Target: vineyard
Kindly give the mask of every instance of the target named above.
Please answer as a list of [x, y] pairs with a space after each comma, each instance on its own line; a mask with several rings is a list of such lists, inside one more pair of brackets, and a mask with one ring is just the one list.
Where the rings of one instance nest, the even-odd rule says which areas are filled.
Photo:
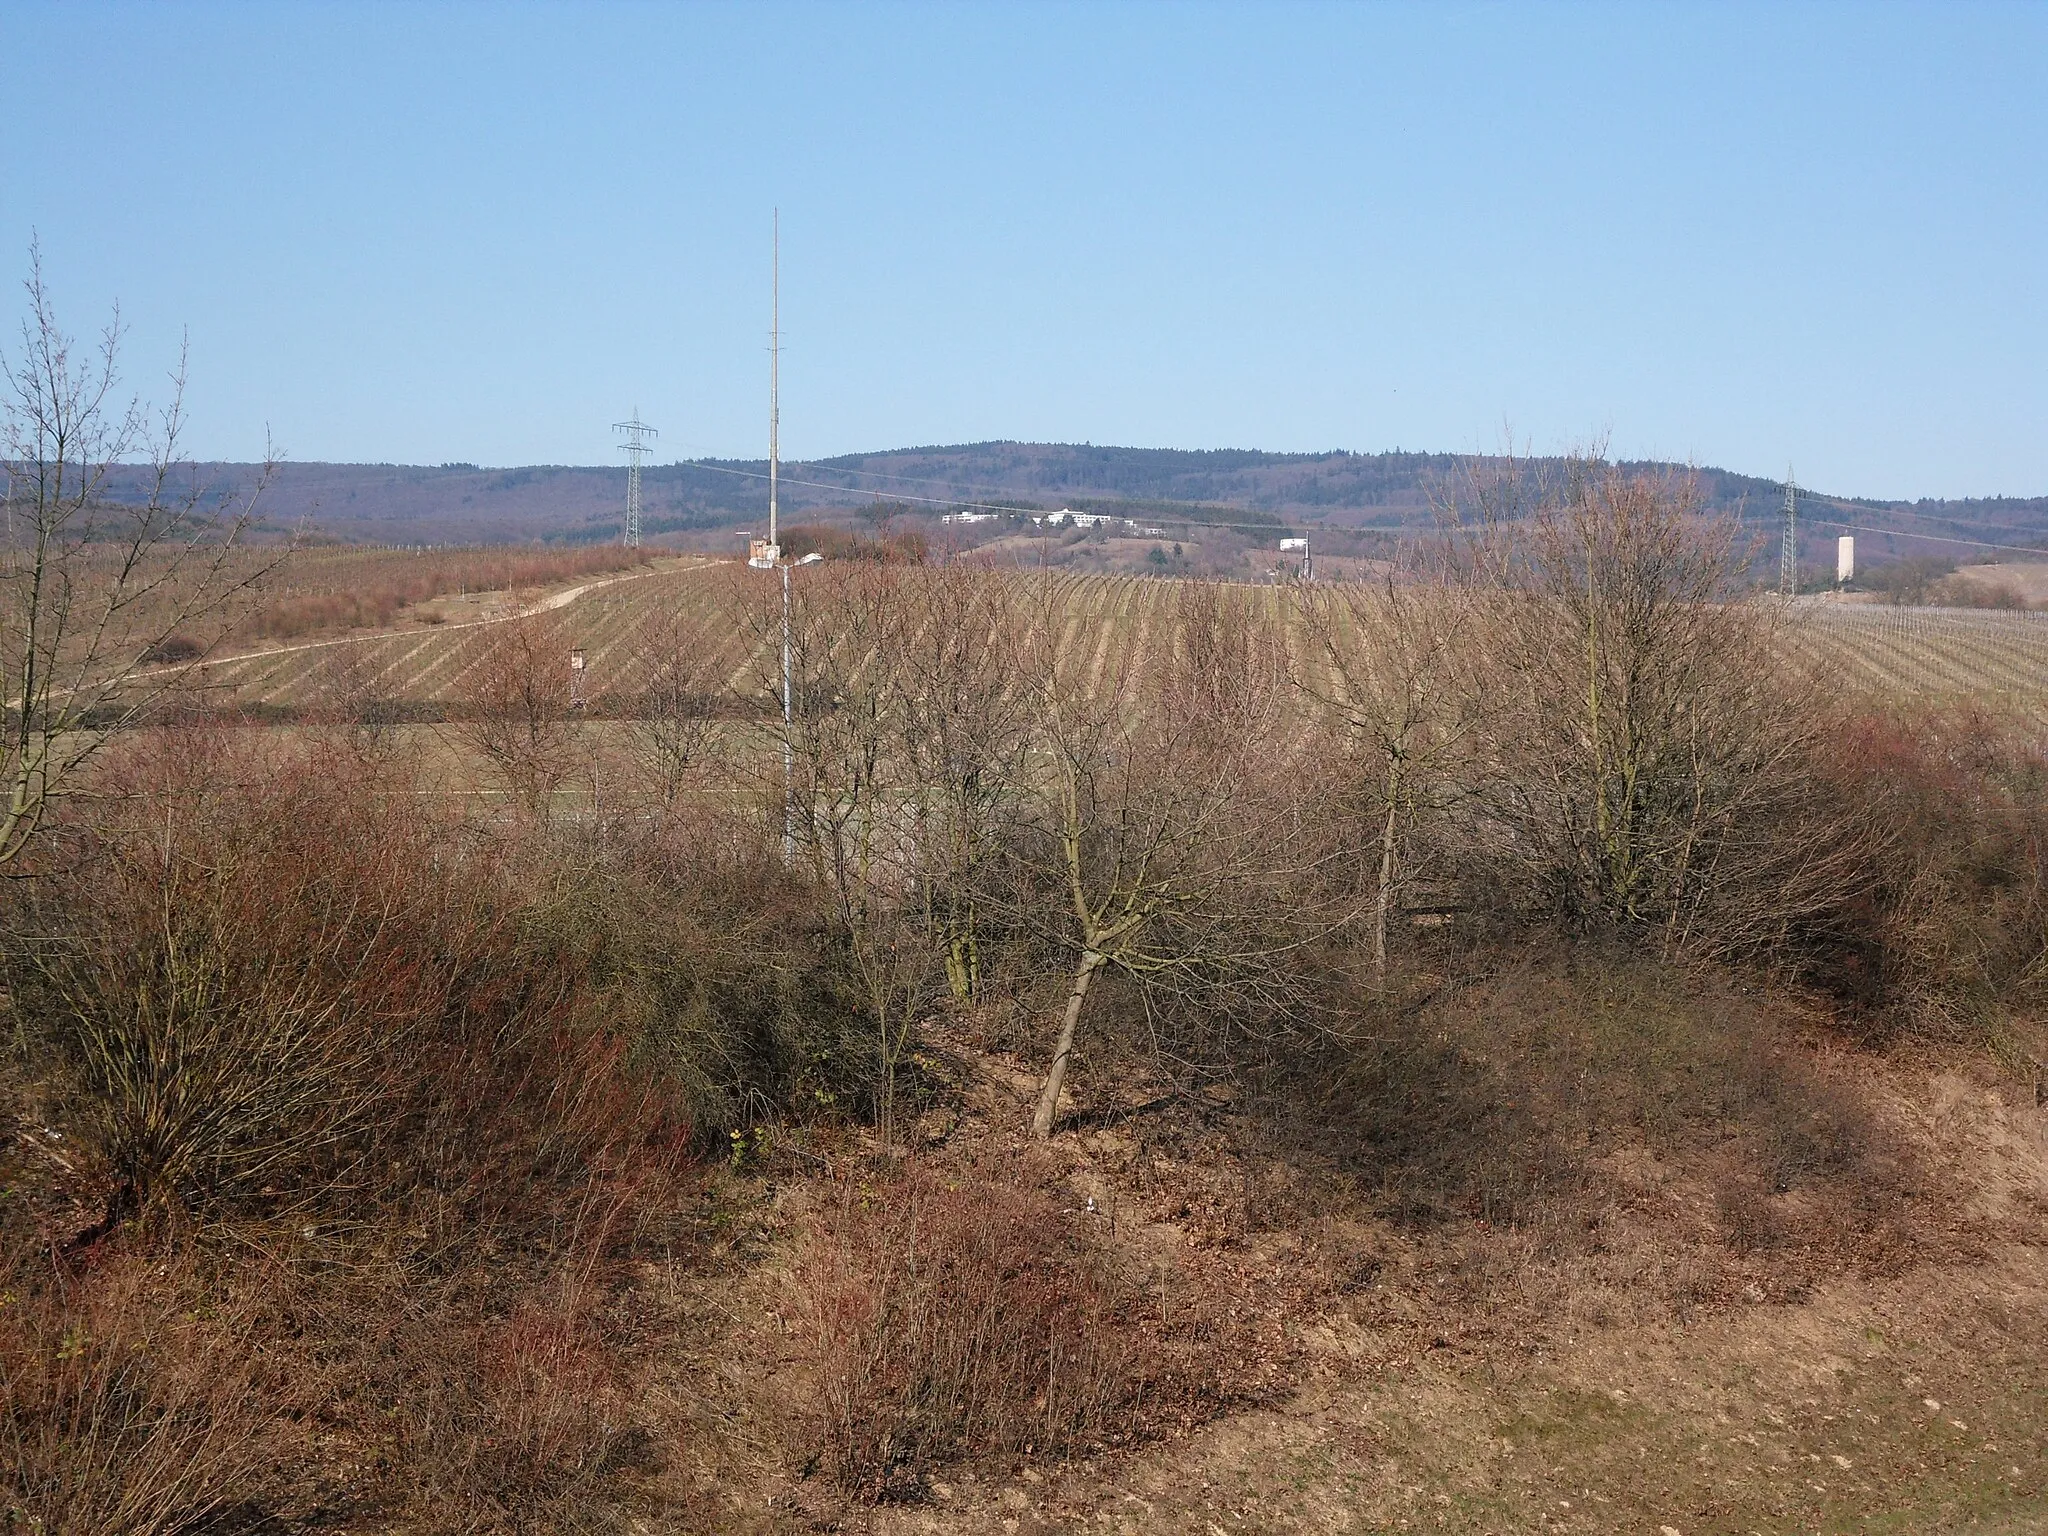
[[1862, 604], [1827, 604], [1801, 614], [1786, 628], [1786, 646], [1793, 655], [1814, 665], [1823, 679], [1837, 688], [1948, 705], [1965, 704], [2011, 712], [2040, 723], [2048, 723], [2048, 613], [1894, 607]]
[[[1979, 704], [2048, 722], [2048, 614], [1826, 604], [1799, 611], [1781, 631], [1784, 658], [1808, 665], [1826, 686], [1937, 704]], [[563, 652], [584, 651], [588, 699], [632, 698], [645, 689], [650, 637], [659, 631], [662, 654], [691, 658], [690, 688], [705, 696], [758, 695], [772, 667], [760, 641], [761, 622], [746, 611], [749, 601], [773, 602], [772, 580], [730, 565], [707, 565], [595, 581], [545, 616]], [[496, 639], [491, 621], [278, 648], [221, 660], [204, 668], [203, 685], [219, 707], [281, 713], [316, 709], [338, 694], [371, 695], [424, 712], [456, 708]], [[1093, 668], [1101, 674], [1118, 658], [1139, 663], [1167, 638], [1175, 584], [1156, 578], [1053, 575], [1048, 596], [1074, 640], [1094, 630]], [[1282, 628], [1296, 668], [1312, 669], [1315, 661], [1301, 625], [1288, 623]], [[1277, 618], [1287, 612], [1286, 588], [1253, 588]], [[795, 582], [817, 578], [799, 570]]]

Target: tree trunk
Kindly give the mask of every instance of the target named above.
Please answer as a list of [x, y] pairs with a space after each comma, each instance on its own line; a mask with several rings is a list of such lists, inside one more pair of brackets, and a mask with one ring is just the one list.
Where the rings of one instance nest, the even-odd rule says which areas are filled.
[[1382, 831], [1374, 918], [1373, 959], [1376, 979], [1384, 984], [1388, 963], [1388, 922], [1396, 860], [1399, 783], [1398, 758], [1389, 767], [1387, 791], [1387, 807]]
[[1049, 1139], [1055, 1121], [1057, 1106], [1073, 1047], [1079, 1016], [1093, 976], [1103, 966], [1106, 957], [1091, 949], [1085, 952], [1076, 973], [1064, 1013], [1062, 1026], [1034, 1119], [1033, 1132], [1038, 1139]]

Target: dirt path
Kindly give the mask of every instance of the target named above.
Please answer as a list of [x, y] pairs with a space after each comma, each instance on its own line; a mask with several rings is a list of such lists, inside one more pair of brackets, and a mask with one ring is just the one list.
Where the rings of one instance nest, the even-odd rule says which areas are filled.
[[[558, 611], [592, 591], [617, 584], [670, 574], [714, 562], [685, 560], [648, 570], [631, 572], [590, 581], [545, 596], [530, 605], [511, 604], [502, 612], [438, 626], [430, 633], [445, 634], [507, 622], [530, 613]], [[379, 628], [316, 641], [296, 643], [262, 649], [214, 654], [207, 658], [208, 665], [224, 665], [346, 645], [367, 643], [389, 638], [396, 630]], [[144, 677], [177, 671], [183, 668], [168, 668], [136, 675]], [[501, 594], [468, 594], [482, 599]]]

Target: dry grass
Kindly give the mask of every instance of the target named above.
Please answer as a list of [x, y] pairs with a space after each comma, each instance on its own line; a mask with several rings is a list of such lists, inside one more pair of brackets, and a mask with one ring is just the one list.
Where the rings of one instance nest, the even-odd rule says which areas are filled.
[[1, 1471], [20, 1508], [58, 1530], [167, 1532], [225, 1504], [414, 1518], [433, 1530], [559, 1529], [566, 1501], [601, 1506], [600, 1484], [634, 1462], [652, 1429], [633, 1392], [639, 1326], [621, 1312], [639, 1244], [669, 1241], [691, 1207], [690, 1128], [660, 1081], [635, 1070], [580, 973], [580, 953], [536, 924], [501, 851], [435, 819], [392, 765], [331, 744], [297, 755], [251, 739], [177, 731], [141, 741], [104, 779], [94, 825], [71, 825], [60, 859], [11, 892], [9, 1191], [0, 1226], [24, 1259], [0, 1317], [12, 1439]]
[[[916, 864], [886, 741], [859, 768], [856, 833], [901, 820], [906, 862], [823, 869], [782, 858], [779, 754], [759, 795], [703, 778], [696, 737], [646, 784], [603, 763], [604, 795], [547, 813], [554, 776], [595, 760], [608, 732], [570, 729], [553, 619], [471, 636], [513, 663], [446, 678], [538, 763], [523, 818], [466, 821], [376, 732], [171, 729], [131, 736], [1, 899], [8, 1056], [1, 1235], [24, 1256], [0, 1319], [13, 1521], [165, 1533], [214, 1512], [343, 1528], [511, 1532], [616, 1525], [684, 1480], [676, 1459], [797, 1491], [808, 1515], [890, 1520], [949, 1476], [1117, 1468], [1193, 1426], [1406, 1357], [1521, 1362], [1586, 1330], [1666, 1326], [1898, 1272], [1917, 1245], [1974, 1240], [1946, 1211], [1970, 1172], [1930, 1154], [1876, 1045], [1897, 1040], [1965, 1062], [2041, 999], [2043, 771], [2019, 740], [1960, 720], [1890, 721], [1833, 733], [1795, 764], [1873, 835], [1838, 893], [1754, 943], [1671, 946], [1620, 903], [1599, 923], [1526, 894], [1502, 898], [1469, 795], [1451, 795], [1395, 856], [1449, 891], [1450, 923], [1416, 929], [1391, 899], [1386, 963], [1342, 928], [1280, 947], [1272, 908], [1344, 907], [1385, 887], [1386, 833], [1362, 876], [1345, 860], [1206, 913], [1212, 963], [1105, 981], [1082, 1037], [1067, 1130], [1027, 1151], [1061, 948], [1041, 888], [1001, 857], [975, 869], [975, 986], [946, 987], [946, 871]], [[1226, 668], [1199, 655], [1200, 625], [1137, 618], [1116, 669], [1095, 630], [1077, 663], [1182, 721]], [[1187, 834], [1207, 838], [1218, 816], [1348, 848], [1340, 812], [1298, 797], [1300, 741]], [[700, 1158], [708, 1142], [733, 1151], [726, 1183], [787, 1203], [789, 1242], [709, 1235]], [[887, 915], [888, 962], [918, 983], [879, 1054], [846, 907], [855, 897]], [[678, 721], [699, 728], [691, 630], [664, 636]], [[1489, 774], [1540, 786], [1546, 758], [1499, 731]], [[684, 1361], [747, 1377], [712, 1413], [691, 1402]], [[1004, 781], [988, 837], [1028, 837], [1030, 785]], [[1228, 958], [1279, 952], [1286, 985], [1232, 989]], [[852, 713], [857, 675], [814, 695], [820, 721]], [[900, 597], [889, 568], [863, 565], [860, 584]], [[1286, 736], [1263, 712], [1233, 742]]]

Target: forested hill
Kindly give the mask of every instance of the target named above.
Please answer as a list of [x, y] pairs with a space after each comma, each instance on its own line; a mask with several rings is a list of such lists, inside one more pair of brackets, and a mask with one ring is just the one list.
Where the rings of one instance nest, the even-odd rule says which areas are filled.
[[[1134, 514], [1222, 521], [1239, 512], [1258, 522], [1397, 528], [1428, 526], [1433, 503], [1482, 462], [1460, 455], [1400, 452], [1291, 454], [1243, 450], [1175, 450], [1000, 442], [891, 450], [783, 465], [781, 502], [786, 515], [803, 518], [889, 499], [909, 510], [941, 511], [956, 503], [1104, 510], [1104, 502], [1135, 502]], [[264, 501], [267, 527], [303, 527], [338, 539], [369, 542], [597, 541], [618, 536], [625, 494], [623, 467], [537, 466], [504, 469], [311, 463], [280, 466]], [[1906, 502], [1857, 500], [1801, 490], [1801, 503], [1815, 544], [1850, 524], [1866, 531], [1870, 554], [1969, 550], [1939, 540], [2048, 546], [2048, 497]], [[715, 460], [650, 466], [643, 471], [644, 522], [649, 536], [738, 530], [766, 520], [766, 461]], [[1705, 503], [1758, 520], [1775, 519], [1783, 503], [1782, 483], [1704, 467], [1695, 473]], [[196, 484], [221, 490], [249, 484], [257, 473], [251, 465], [212, 464], [193, 467]], [[1555, 471], [1557, 460], [1534, 460], [1533, 471]]]

